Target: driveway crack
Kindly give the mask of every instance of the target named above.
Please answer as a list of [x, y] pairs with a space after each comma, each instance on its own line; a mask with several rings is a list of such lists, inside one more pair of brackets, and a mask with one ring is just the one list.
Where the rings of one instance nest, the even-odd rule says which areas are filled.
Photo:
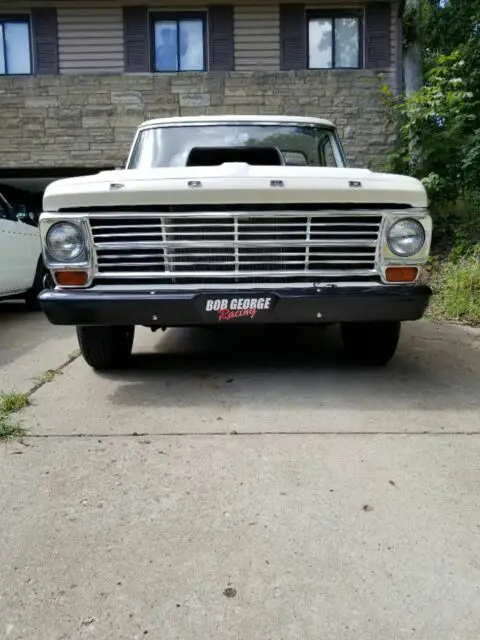
[[222, 432], [186, 432], [146, 433], [123, 433], [116, 434], [99, 432], [95, 433], [80, 433], [70, 434], [66, 433], [44, 434], [30, 434], [26, 437], [32, 439], [119, 439], [158, 438], [167, 438], [230, 437], [238, 437], [281, 436], [288, 437], [297, 436], [348, 437], [385, 436], [412, 437], [425, 436], [443, 437], [462, 436], [480, 436], [480, 431], [446, 431], [438, 432], [433, 431], [413, 431], [409, 432], [387, 431], [360, 431], [356, 432], [348, 431], [280, 431]]

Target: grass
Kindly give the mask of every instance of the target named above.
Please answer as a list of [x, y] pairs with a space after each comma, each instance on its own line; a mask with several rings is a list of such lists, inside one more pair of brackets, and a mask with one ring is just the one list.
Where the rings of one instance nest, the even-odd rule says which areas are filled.
[[56, 369], [51, 369], [47, 370], [37, 379], [37, 383], [26, 393], [9, 392], [9, 393], [0, 392], [0, 440], [16, 439], [21, 441], [26, 435], [26, 430], [18, 423], [12, 420], [13, 415], [30, 405], [30, 398], [32, 394], [45, 384], [52, 383], [57, 376], [62, 374], [65, 367], [79, 357], [80, 351], [75, 349], [69, 356], [65, 363]]
[[9, 393], [0, 393], [0, 415], [9, 415], [13, 413], [16, 413], [30, 405], [29, 398], [30, 393], [21, 393], [11, 392]]
[[78, 349], [71, 352], [68, 357], [66, 362], [62, 365], [56, 369], [49, 369], [45, 371], [42, 375], [37, 378], [37, 385], [30, 391], [30, 395], [41, 386], [49, 383], [53, 382], [56, 377], [63, 374], [63, 369], [69, 364], [79, 357], [81, 352]]
[[22, 440], [26, 434], [26, 430], [20, 425], [16, 423], [12, 423], [8, 417], [4, 416], [0, 416], [0, 440]]
[[12, 421], [12, 415], [19, 412], [30, 404], [29, 399], [29, 393], [22, 393], [10, 392], [10, 393], [0, 393], [0, 439], [6, 440], [11, 439], [17, 439], [21, 440], [26, 434], [25, 429], [20, 425]]
[[430, 310], [430, 315], [434, 318], [455, 321], [480, 327], [480, 243], [470, 248], [465, 254], [454, 251], [444, 260], [438, 259], [433, 262], [432, 271], [432, 284], [434, 292], [434, 296]]
[[53, 369], [48, 369], [50, 370], [45, 371], [41, 376], [37, 378], [38, 383], [43, 384], [41, 385], [46, 384], [52, 382], [55, 378], [56, 376], [61, 374], [62, 373], [58, 371]]

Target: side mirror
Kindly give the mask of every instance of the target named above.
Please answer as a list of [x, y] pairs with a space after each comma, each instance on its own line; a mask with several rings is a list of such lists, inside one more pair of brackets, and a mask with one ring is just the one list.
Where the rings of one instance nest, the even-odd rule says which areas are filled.
[[13, 218], [22, 223], [32, 226], [37, 226], [37, 222], [36, 222], [34, 213], [27, 210], [25, 206], [21, 206], [20, 209], [14, 212]]

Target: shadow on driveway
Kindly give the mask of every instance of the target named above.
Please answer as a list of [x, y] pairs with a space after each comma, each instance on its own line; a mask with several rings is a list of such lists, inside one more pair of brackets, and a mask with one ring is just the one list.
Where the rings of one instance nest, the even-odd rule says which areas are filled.
[[0, 368], [8, 364], [23, 355], [54, 334], [54, 329], [41, 311], [30, 311], [22, 301], [1, 301], [0, 306]]
[[397, 355], [386, 368], [373, 369], [354, 366], [344, 356], [336, 328], [268, 327], [251, 330], [233, 328], [221, 331], [203, 330], [171, 330], [162, 338], [155, 340], [153, 351], [134, 355], [131, 370], [100, 375], [103, 380], [115, 382], [108, 400], [119, 407], [166, 407], [222, 405], [232, 408], [248, 405], [252, 408], [272, 407], [303, 410], [324, 408], [349, 410], [387, 411], [403, 410], [407, 421], [409, 412], [441, 409], [480, 410], [480, 355], [477, 341], [462, 329], [423, 322], [406, 325]]

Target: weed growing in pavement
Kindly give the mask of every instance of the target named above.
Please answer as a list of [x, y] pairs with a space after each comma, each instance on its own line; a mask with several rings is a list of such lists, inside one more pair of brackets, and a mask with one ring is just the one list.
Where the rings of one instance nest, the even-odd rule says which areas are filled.
[[24, 437], [26, 433], [25, 429], [20, 425], [12, 421], [12, 415], [29, 406], [29, 393], [23, 393], [9, 392], [11, 393], [0, 393], [0, 439], [20, 439]]
[[50, 369], [46, 371], [41, 375], [41, 376], [37, 378], [39, 384], [45, 384], [49, 383], [53, 381], [57, 375], [61, 375], [61, 372], [60, 372], [56, 370]]
[[30, 405], [29, 397], [30, 393], [17, 393], [15, 392], [5, 393], [1, 392], [0, 395], [0, 415], [9, 415], [18, 412], [23, 409]]
[[8, 416], [0, 416], [0, 440], [9, 440], [13, 439], [18, 440], [22, 440], [26, 434], [26, 430], [20, 425], [16, 423], [12, 423]]

